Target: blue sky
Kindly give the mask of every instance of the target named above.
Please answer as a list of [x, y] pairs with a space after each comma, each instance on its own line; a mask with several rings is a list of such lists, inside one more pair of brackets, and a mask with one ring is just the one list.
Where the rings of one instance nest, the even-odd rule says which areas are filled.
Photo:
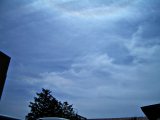
[[160, 61], [160, 13], [160, 0], [79, 0], [4, 0], [0, 0], [0, 50], [12, 57], [3, 94], [0, 104], [0, 114], [4, 114], [24, 119], [24, 117], [29, 111], [28, 105], [31, 100], [32, 102], [36, 92], [40, 92], [42, 88], [50, 89], [54, 97], [61, 101], [68, 101], [75, 109], [79, 114], [88, 118], [111, 117], [144, 116], [139, 107], [146, 105], [160, 102], [160, 92]]

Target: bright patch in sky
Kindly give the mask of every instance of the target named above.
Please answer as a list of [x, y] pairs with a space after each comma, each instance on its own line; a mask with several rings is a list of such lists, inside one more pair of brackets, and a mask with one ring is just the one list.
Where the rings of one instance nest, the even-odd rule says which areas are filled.
[[107, 17], [116, 16], [123, 13], [123, 10], [127, 7], [128, 7], [131, 2], [132, 1], [118, 1], [120, 2], [114, 1], [108, 1], [105, 3], [106, 2], [94, 1], [87, 0], [83, 0], [81, 1], [73, 1], [62, 3], [56, 4], [55, 5], [53, 1], [49, 1], [50, 7], [52, 9], [56, 8], [55, 9], [65, 14], [70, 15], [74, 17]]

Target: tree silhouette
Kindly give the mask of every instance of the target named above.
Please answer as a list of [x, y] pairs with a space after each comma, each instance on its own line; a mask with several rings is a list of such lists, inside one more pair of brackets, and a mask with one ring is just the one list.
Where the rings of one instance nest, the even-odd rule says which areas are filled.
[[64, 102], [62, 105], [62, 110], [63, 116], [61, 116], [69, 119], [72, 119], [75, 115], [75, 113], [72, 107], [72, 105], [69, 105], [68, 102]]
[[43, 88], [41, 93], [36, 93], [38, 97], [34, 97], [34, 102], [30, 102], [30, 103], [29, 107], [31, 108], [31, 112], [29, 113], [28, 114], [26, 117], [28, 120], [34, 120], [38, 118], [48, 116], [48, 117], [55, 116], [59, 116], [58, 113], [59, 115], [61, 108], [60, 110], [60, 106], [58, 100], [57, 100], [51, 95], [51, 91], [44, 89]]
[[72, 106], [73, 105], [69, 105], [68, 102], [64, 102], [62, 103], [55, 98], [51, 95], [51, 91], [46, 89], [43, 89], [42, 87], [42, 92], [40, 93], [36, 93], [37, 97], [34, 97], [34, 102], [30, 102], [29, 106], [31, 109], [30, 113], [28, 113], [27, 117], [26, 115], [26, 120], [35, 120], [42, 117], [60, 117], [67, 118], [71, 120], [84, 120], [87, 118], [82, 117], [79, 115], [75, 114], [74, 110]]

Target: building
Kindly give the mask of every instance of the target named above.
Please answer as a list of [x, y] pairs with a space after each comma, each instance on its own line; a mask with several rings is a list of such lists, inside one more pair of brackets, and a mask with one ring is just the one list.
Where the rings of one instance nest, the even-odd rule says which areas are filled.
[[141, 107], [142, 110], [149, 120], [160, 120], [160, 104], [155, 104], [153, 105], [145, 106]]
[[6, 78], [7, 74], [7, 72], [9, 64], [11, 58], [5, 54], [0, 51], [0, 100], [2, 95], [4, 85], [5, 83]]

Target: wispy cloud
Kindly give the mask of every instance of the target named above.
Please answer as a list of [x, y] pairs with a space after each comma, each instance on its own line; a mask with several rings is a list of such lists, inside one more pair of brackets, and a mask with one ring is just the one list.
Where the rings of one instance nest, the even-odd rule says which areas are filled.
[[131, 5], [135, 3], [136, 2], [126, 0], [116, 1], [92, 1], [88, 0], [84, 1], [76, 1], [72, 0], [74, 1], [68, 1], [56, 3], [52, 1], [49, 1], [50, 7], [50, 9], [53, 9], [61, 13], [71, 17], [78, 17], [80, 20], [82, 16], [83, 19], [104, 19], [115, 20], [120, 18], [129, 17], [130, 14], [133, 14], [135, 9], [131, 8]]

